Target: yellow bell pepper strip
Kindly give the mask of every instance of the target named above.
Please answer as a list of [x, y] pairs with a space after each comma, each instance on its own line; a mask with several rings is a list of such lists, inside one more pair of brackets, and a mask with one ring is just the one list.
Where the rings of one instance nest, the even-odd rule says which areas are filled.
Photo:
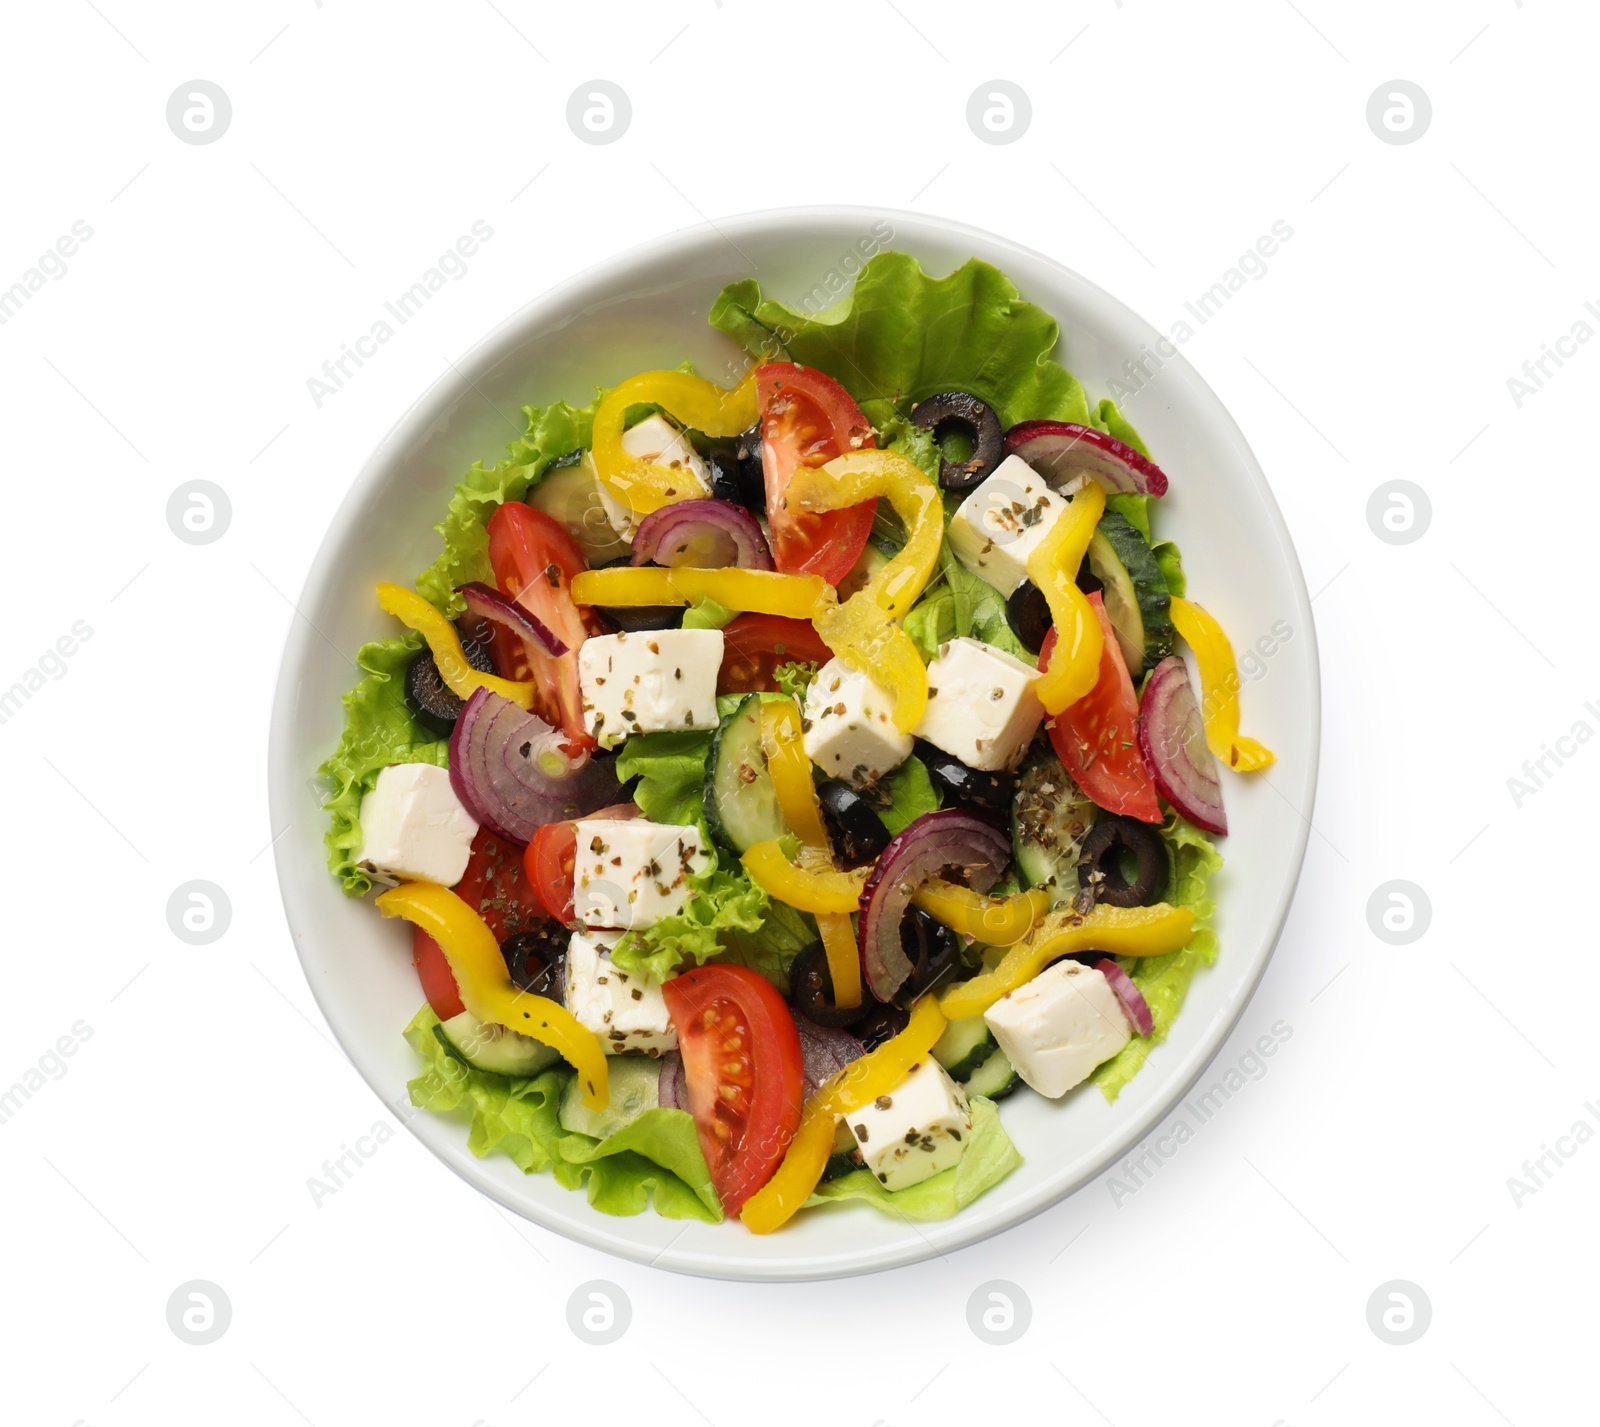
[[1218, 621], [1202, 607], [1180, 597], [1171, 600], [1171, 617], [1174, 625], [1194, 653], [1200, 676], [1202, 691], [1201, 705], [1207, 745], [1213, 754], [1231, 769], [1241, 772], [1260, 771], [1275, 762], [1275, 754], [1255, 739], [1240, 736], [1239, 676], [1232, 645]]
[[812, 514], [853, 506], [877, 497], [886, 497], [909, 533], [905, 546], [864, 587], [838, 607], [815, 615], [815, 629], [836, 655], [890, 692], [895, 698], [894, 723], [902, 733], [908, 733], [922, 720], [927, 698], [926, 669], [912, 642], [896, 621], [907, 612], [924, 589], [936, 566], [943, 533], [943, 506], [938, 489], [912, 462], [894, 452], [873, 450], [850, 453], [817, 468], [798, 468], [786, 491], [786, 503]]
[[862, 890], [871, 869], [867, 867], [842, 872], [833, 868], [829, 857], [819, 849], [802, 847], [800, 864], [792, 863], [776, 840], [756, 842], [740, 859], [752, 880], [770, 896], [801, 911], [847, 915], [857, 910]]
[[1046, 597], [1058, 638], [1051, 660], [1034, 689], [1049, 715], [1059, 714], [1090, 692], [1097, 682], [1103, 642], [1101, 626], [1084, 594], [1077, 586], [1076, 577], [1105, 507], [1105, 492], [1098, 482], [1090, 481], [1075, 496], [1027, 561], [1028, 576]]
[[582, 572], [571, 581], [572, 596], [577, 604], [622, 607], [689, 604], [701, 594], [732, 610], [810, 620], [836, 603], [834, 592], [822, 577], [737, 568], [704, 569], [680, 565], [671, 568], [617, 567]]
[[1145, 907], [1122, 908], [1099, 904], [1088, 915], [1077, 915], [1067, 908], [1050, 915], [1031, 937], [1012, 946], [994, 969], [950, 988], [940, 1000], [944, 1015], [951, 1020], [979, 1015], [1008, 993], [1030, 981], [1051, 961], [1068, 954], [1094, 950], [1122, 956], [1154, 956], [1182, 949], [1193, 937], [1195, 918], [1191, 910], [1162, 904]]
[[766, 1234], [779, 1228], [806, 1202], [821, 1178], [832, 1149], [839, 1119], [899, 1087], [912, 1067], [924, 1061], [946, 1027], [946, 1019], [934, 997], [925, 995], [912, 1009], [907, 1027], [898, 1035], [856, 1060], [821, 1085], [805, 1106], [797, 1131], [773, 1178], [745, 1203], [739, 1217], [752, 1232]]
[[[768, 771], [784, 819], [804, 844], [828, 853], [832, 849], [815, 790], [811, 761], [803, 747], [800, 709], [792, 699], [767, 701], [761, 705], [762, 744]], [[822, 912], [816, 918], [827, 961], [835, 1007], [849, 1010], [860, 1005], [862, 995], [859, 948], [849, 913]]]
[[1049, 894], [1038, 888], [1012, 896], [1000, 898], [984, 896], [966, 887], [936, 878], [925, 884], [912, 898], [913, 904], [949, 928], [982, 944], [992, 946], [1010, 946], [1026, 938], [1045, 918], [1053, 904]]
[[460, 698], [467, 699], [481, 687], [512, 701], [525, 710], [533, 710], [536, 687], [533, 682], [508, 680], [474, 669], [467, 660], [454, 625], [427, 600], [412, 591], [391, 583], [381, 583], [376, 587], [380, 608], [424, 636], [445, 684]]
[[650, 371], [631, 377], [610, 390], [597, 408], [592, 427], [592, 451], [598, 475], [615, 497], [641, 516], [675, 501], [704, 494], [699, 486], [671, 467], [632, 456], [621, 445], [626, 412], [634, 405], [656, 404], [681, 423], [713, 438], [733, 438], [757, 421], [756, 370], [754, 366], [736, 388], [725, 389], [703, 379], [676, 371]]
[[476, 911], [453, 891], [432, 882], [409, 882], [384, 892], [374, 902], [384, 917], [401, 917], [422, 929], [440, 946], [455, 978], [463, 1006], [481, 1021], [503, 1025], [552, 1047], [578, 1071], [583, 1104], [595, 1110], [604, 1110], [609, 1102], [607, 1059], [601, 1040], [559, 1003], [514, 986], [494, 935]]

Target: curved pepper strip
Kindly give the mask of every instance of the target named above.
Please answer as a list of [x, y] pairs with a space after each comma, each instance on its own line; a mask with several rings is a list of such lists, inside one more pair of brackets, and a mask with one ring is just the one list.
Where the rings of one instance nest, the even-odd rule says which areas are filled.
[[984, 945], [1008, 947], [1026, 938], [1041, 924], [1053, 905], [1051, 897], [1043, 890], [1035, 889], [1002, 898], [984, 896], [969, 888], [934, 878], [912, 896], [913, 904], [949, 928]]
[[[831, 845], [815, 789], [810, 758], [803, 749], [800, 709], [792, 699], [766, 701], [761, 706], [762, 744], [768, 771], [784, 819], [803, 843], [831, 854]], [[862, 994], [859, 949], [849, 912], [815, 914], [828, 965], [835, 1007], [849, 1010], [860, 1005]]]
[[454, 976], [465, 1009], [482, 1021], [505, 1026], [550, 1046], [577, 1069], [584, 1105], [599, 1111], [609, 1104], [607, 1057], [600, 1040], [560, 1004], [514, 986], [495, 937], [479, 914], [453, 891], [432, 882], [407, 882], [376, 897], [375, 904], [384, 917], [401, 917], [419, 927], [440, 946]]
[[689, 605], [696, 596], [705, 596], [731, 610], [810, 620], [834, 605], [837, 597], [829, 584], [818, 575], [795, 575], [733, 567], [710, 569], [685, 566], [662, 568], [643, 566], [607, 568], [582, 572], [572, 580], [571, 591], [575, 603], [622, 608], [661, 605]]
[[1274, 753], [1256, 740], [1240, 735], [1239, 677], [1232, 645], [1218, 621], [1199, 605], [1177, 596], [1170, 601], [1173, 624], [1195, 654], [1202, 687], [1201, 705], [1207, 745], [1213, 754], [1236, 772], [1253, 772], [1267, 767], [1275, 761]]
[[830, 913], [846, 915], [858, 908], [862, 890], [871, 869], [866, 867], [842, 872], [832, 868], [831, 860], [821, 849], [802, 847], [800, 865], [790, 861], [777, 841], [769, 840], [756, 843], [743, 854], [741, 861], [752, 881], [770, 896], [794, 908], [815, 914]]
[[533, 710], [536, 689], [532, 682], [507, 680], [475, 669], [468, 662], [454, 625], [422, 596], [391, 583], [380, 583], [377, 587], [378, 600], [381, 608], [424, 637], [446, 686], [464, 701], [482, 687], [513, 702], [526, 711]]
[[993, 970], [951, 987], [940, 1000], [944, 1015], [951, 1020], [980, 1015], [1004, 996], [1030, 981], [1051, 961], [1065, 955], [1092, 950], [1125, 956], [1154, 956], [1178, 950], [1190, 943], [1196, 925], [1193, 911], [1162, 903], [1147, 907], [1122, 908], [1099, 904], [1086, 917], [1065, 909], [1047, 918], [1032, 937], [1011, 947]]
[[838, 607], [815, 616], [816, 630], [834, 653], [895, 696], [894, 723], [901, 733], [908, 733], [921, 721], [927, 702], [926, 669], [910, 638], [896, 622], [922, 593], [937, 563], [944, 527], [942, 500], [937, 487], [909, 460], [895, 452], [872, 450], [846, 454], [819, 468], [800, 468], [794, 473], [784, 499], [807, 513], [822, 513], [882, 497], [888, 500], [908, 532], [906, 545], [863, 588]]
[[769, 1233], [779, 1228], [805, 1203], [820, 1180], [832, 1151], [838, 1119], [897, 1089], [913, 1066], [922, 1063], [946, 1027], [946, 1019], [934, 997], [925, 995], [913, 1008], [906, 1029], [825, 1081], [805, 1106], [799, 1126], [778, 1169], [766, 1185], [746, 1202], [739, 1217], [755, 1233]]
[[754, 367], [736, 388], [725, 389], [687, 373], [663, 370], [641, 373], [622, 382], [608, 392], [596, 410], [592, 430], [592, 452], [599, 477], [617, 499], [641, 516], [676, 501], [705, 493], [700, 488], [687, 488], [682, 471], [630, 455], [621, 445], [627, 409], [644, 403], [659, 406], [679, 422], [712, 438], [733, 438], [756, 423], [758, 413]]
[[1105, 508], [1105, 492], [1098, 482], [1090, 481], [1078, 492], [1027, 561], [1028, 576], [1045, 596], [1057, 634], [1057, 643], [1048, 668], [1041, 675], [1034, 689], [1048, 714], [1057, 715], [1089, 693], [1097, 683], [1103, 642], [1102, 626], [1075, 580], [1091, 539]]

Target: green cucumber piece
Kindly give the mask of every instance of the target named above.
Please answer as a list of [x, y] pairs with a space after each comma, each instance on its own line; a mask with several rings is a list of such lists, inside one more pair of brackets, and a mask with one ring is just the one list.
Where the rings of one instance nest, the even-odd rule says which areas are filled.
[[1170, 590], [1160, 566], [1141, 533], [1122, 515], [1110, 511], [1103, 516], [1089, 544], [1086, 560], [1092, 573], [1101, 581], [1104, 606], [1133, 681], [1172, 652], [1175, 633], [1170, 616]]
[[988, 1058], [996, 1043], [992, 1033], [981, 1015], [951, 1020], [931, 1051], [932, 1056], [955, 1080], [964, 1080]]
[[470, 1068], [510, 1077], [529, 1078], [556, 1063], [560, 1057], [554, 1049], [538, 1041], [502, 1026], [485, 1023], [466, 1011], [434, 1026], [435, 1035], [449, 1055]]
[[660, 1060], [639, 1056], [610, 1056], [607, 1060], [610, 1099], [605, 1110], [593, 1110], [583, 1104], [579, 1076], [573, 1075], [564, 1088], [558, 1111], [558, 1121], [563, 1130], [603, 1140], [649, 1110], [659, 1108]]
[[737, 858], [757, 842], [779, 838], [788, 832], [767, 767], [761, 744], [760, 694], [748, 694], [720, 723], [713, 737], [708, 763], [709, 773], [703, 796], [704, 817], [717, 844]]
[[1095, 821], [1097, 807], [1078, 788], [1047, 741], [1038, 739], [1018, 770], [1012, 817], [1013, 851], [1019, 875], [1026, 885], [1044, 888], [1058, 901], [1070, 900], [1079, 887], [1076, 871], [1084, 839]]
[[822, 1176], [824, 1182], [839, 1178], [863, 1167], [857, 1155], [857, 1145], [853, 1134], [844, 1120], [840, 1120], [836, 1127], [835, 1142]]
[[1019, 1082], [1019, 1077], [1003, 1051], [996, 1047], [983, 1063], [966, 1079], [965, 1086], [968, 1094], [982, 1096], [991, 1100], [998, 1100], [1011, 1093]]

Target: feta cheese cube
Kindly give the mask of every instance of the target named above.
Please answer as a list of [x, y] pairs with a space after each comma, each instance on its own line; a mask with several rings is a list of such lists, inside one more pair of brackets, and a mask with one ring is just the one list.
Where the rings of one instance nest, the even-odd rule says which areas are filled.
[[845, 1117], [865, 1165], [888, 1190], [906, 1189], [957, 1163], [969, 1146], [972, 1120], [964, 1092], [931, 1057], [912, 1066], [905, 1079], [893, 1091]]
[[615, 747], [631, 734], [717, 726], [716, 685], [725, 644], [722, 630], [665, 630], [591, 637], [579, 647], [578, 661], [583, 712], [587, 729], [603, 748]]
[[1071, 959], [1056, 962], [1022, 986], [1004, 996], [985, 1013], [985, 1021], [1016, 1071], [1030, 1087], [1049, 1098], [1057, 1098], [1086, 1079], [1097, 1066], [1117, 1054], [1132, 1037], [1132, 1028], [1118, 998], [1101, 972]]
[[992, 771], [1014, 768], [1023, 757], [1045, 713], [1035, 691], [1039, 671], [1007, 653], [970, 637], [958, 637], [945, 643], [927, 669], [928, 699], [924, 716], [913, 733], [977, 770]]
[[1027, 560], [1068, 504], [1020, 456], [1010, 455], [964, 501], [948, 525], [949, 546], [967, 569], [1008, 596], [1027, 579]]
[[587, 927], [641, 929], [680, 912], [689, 898], [688, 876], [706, 873], [713, 864], [697, 828], [661, 824], [642, 819], [624, 820], [579, 820], [576, 825], [574, 908], [578, 917]]
[[363, 797], [358, 815], [363, 839], [354, 860], [384, 883], [415, 880], [453, 886], [464, 874], [479, 825], [456, 797], [447, 769], [417, 762], [390, 765], [381, 771], [372, 790]]
[[[710, 494], [710, 480], [705, 460], [694, 449], [687, 436], [658, 412], [624, 431], [621, 442], [624, 451], [635, 457], [675, 468], [682, 473], [683, 485], [675, 489], [678, 498], [704, 498]], [[625, 541], [631, 543], [641, 517], [625, 503], [617, 499], [602, 480], [599, 484], [600, 498], [610, 524]]]
[[577, 931], [570, 940], [566, 962], [564, 1002], [568, 1010], [600, 1039], [610, 1055], [639, 1050], [654, 1057], [677, 1048], [678, 1041], [667, 1011], [660, 983], [649, 977], [623, 972], [613, 964], [609, 952], [624, 933], [599, 931]]
[[803, 746], [809, 757], [828, 777], [842, 779], [857, 786], [870, 782], [899, 766], [912, 753], [913, 737], [898, 731], [892, 719], [894, 703], [891, 694], [837, 657], [821, 667], [805, 696]]

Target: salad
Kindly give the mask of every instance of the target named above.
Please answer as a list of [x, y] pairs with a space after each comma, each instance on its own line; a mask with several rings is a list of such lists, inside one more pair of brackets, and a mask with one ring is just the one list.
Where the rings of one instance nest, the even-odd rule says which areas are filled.
[[1259, 771], [1273, 754], [1240, 733], [1239, 680], [1227, 634], [1188, 594], [1179, 551], [1152, 532], [1169, 480], [1110, 400], [1094, 404], [1053, 355], [1059, 327], [992, 266], [974, 259], [942, 279], [892, 251], [873, 258], [838, 306], [813, 316], [765, 297], [752, 279], [725, 288], [709, 319], [750, 353], [749, 371], [729, 388], [682, 369], [639, 373], [581, 406], [526, 407], [527, 429], [498, 464], [470, 468], [437, 526], [444, 548], [413, 585], [379, 584], [374, 602], [389, 631], [362, 649], [341, 743], [327, 761], [330, 867], [347, 892], [408, 923], [424, 1005], [403, 1032], [419, 1057], [413, 1103], [469, 1122], [469, 1147], [553, 1176], [604, 1213], [726, 1219], [769, 1233], [809, 1207], [854, 1198], [910, 1220], [952, 1216], [1022, 1163], [1000, 1109], [1007, 1095], [1118, 1095], [1173, 1024], [1195, 973], [1217, 955], [1208, 885], [1227, 826], [1221, 774]]

